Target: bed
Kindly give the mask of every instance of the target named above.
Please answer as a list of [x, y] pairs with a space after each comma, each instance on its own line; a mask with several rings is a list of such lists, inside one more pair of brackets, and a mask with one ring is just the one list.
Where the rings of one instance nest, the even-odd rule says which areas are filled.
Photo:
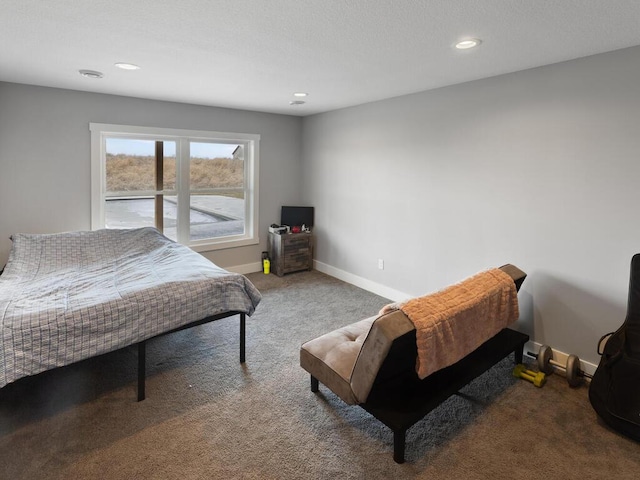
[[21, 378], [133, 345], [138, 345], [138, 400], [144, 399], [146, 341], [155, 337], [212, 321], [236, 315], [240, 316], [240, 361], [245, 362], [245, 315], [252, 315], [261, 299], [260, 293], [246, 277], [222, 269], [190, 249], [167, 238], [152, 227], [126, 230], [104, 230], [55, 234], [17, 234], [12, 236], [12, 248], [7, 265], [0, 276], [0, 388]]

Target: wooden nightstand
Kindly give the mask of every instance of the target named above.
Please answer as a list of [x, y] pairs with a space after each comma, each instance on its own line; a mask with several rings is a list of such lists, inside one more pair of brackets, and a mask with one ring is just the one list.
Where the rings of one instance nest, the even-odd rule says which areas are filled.
[[268, 242], [268, 250], [271, 262], [271, 269], [277, 276], [282, 276], [288, 273], [304, 270], [311, 270], [313, 267], [313, 235], [308, 233], [288, 234], [280, 234], [269, 233]]

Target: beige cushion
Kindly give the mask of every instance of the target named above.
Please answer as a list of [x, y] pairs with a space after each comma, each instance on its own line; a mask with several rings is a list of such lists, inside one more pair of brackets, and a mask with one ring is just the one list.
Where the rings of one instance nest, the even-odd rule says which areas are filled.
[[338, 329], [321, 336], [302, 345], [300, 353], [300, 365], [348, 404], [356, 404], [365, 402], [374, 382], [380, 367], [385, 359], [394, 340], [413, 329], [413, 324], [400, 310], [378, 317], [372, 317]]
[[390, 350], [394, 340], [415, 329], [413, 323], [402, 311], [398, 310], [381, 316], [375, 320], [364, 342], [351, 374], [350, 383], [352, 390], [359, 403], [365, 403], [379, 371]]
[[376, 317], [372, 317], [335, 330], [303, 344], [300, 351], [300, 365], [348, 404], [355, 404], [359, 403], [351, 388], [350, 381], [353, 368], [359, 355], [363, 343]]

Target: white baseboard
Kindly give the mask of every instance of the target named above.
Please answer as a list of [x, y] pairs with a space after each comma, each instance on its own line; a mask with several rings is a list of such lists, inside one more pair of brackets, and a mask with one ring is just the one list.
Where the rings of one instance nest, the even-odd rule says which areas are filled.
[[[339, 279], [373, 293], [392, 300], [393, 301], [403, 301], [412, 298], [412, 296], [402, 292], [336, 268], [318, 261], [314, 261], [314, 265], [317, 270], [321, 272]], [[535, 358], [527, 355], [527, 352], [532, 352], [537, 354], [542, 344], [532, 341], [525, 343], [524, 353], [530, 359], [535, 361]], [[594, 364], [580, 359], [580, 370], [592, 376], [598, 366]], [[560, 363], [566, 364], [569, 354], [552, 348], [553, 354], [553, 359]]]
[[402, 301], [412, 298], [412, 296], [378, 283], [336, 268], [324, 263], [314, 260], [314, 268], [319, 271], [326, 274], [351, 284], [385, 298], [387, 298], [395, 302]]
[[224, 267], [224, 269], [234, 273], [237, 273], [245, 275], [250, 273], [261, 272], [263, 267], [261, 262], [256, 262], [247, 264], [229, 267]]
[[[528, 358], [535, 362], [535, 357], [528, 356], [528, 351], [537, 354], [542, 346], [540, 343], [530, 341], [525, 344], [524, 353]], [[553, 355], [552, 356], [554, 360], [562, 364], [566, 364], [569, 354], [552, 348]], [[584, 372], [590, 375], [593, 375], [597, 367], [595, 364], [581, 360], [580, 361], [580, 369]], [[561, 375], [565, 374], [555, 367], [554, 370], [558, 371]], [[589, 382], [589, 377], [585, 379]]]
[[[413, 296], [378, 283], [350, 273], [321, 262], [314, 260], [314, 268], [321, 272], [388, 299], [397, 302], [413, 298]], [[261, 261], [248, 264], [229, 267], [225, 267], [226, 270], [236, 273], [245, 274], [263, 271]], [[525, 344], [524, 353], [530, 360], [535, 361], [535, 358], [527, 355], [527, 352], [537, 353], [542, 345], [538, 342], [530, 341]], [[580, 367], [582, 371], [592, 376], [598, 366], [594, 364], [580, 359]], [[553, 358], [560, 363], [566, 364], [569, 354], [552, 348], [553, 354]]]

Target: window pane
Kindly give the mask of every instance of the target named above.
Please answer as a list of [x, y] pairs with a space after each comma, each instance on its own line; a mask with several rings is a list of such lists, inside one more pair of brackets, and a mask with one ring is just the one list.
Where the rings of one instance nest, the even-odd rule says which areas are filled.
[[[106, 142], [106, 180], [107, 192], [116, 192], [143, 191], [156, 190], [156, 141], [130, 139], [108, 138]], [[176, 174], [175, 147], [175, 142], [171, 141], [162, 142], [164, 151], [163, 170], [163, 189], [168, 190], [174, 190]]]
[[190, 240], [200, 240], [218, 237], [244, 234], [245, 203], [243, 198], [235, 198], [230, 196], [215, 194], [196, 194], [192, 193], [190, 199]]
[[[176, 239], [176, 203], [175, 196], [166, 198], [160, 193], [142, 196], [141, 192], [159, 192], [163, 190], [175, 190], [176, 166], [175, 149], [176, 141], [158, 142], [153, 140], [106, 138], [106, 178], [107, 192], [112, 194], [105, 199], [105, 228], [134, 228], [150, 226], [156, 227], [172, 239]], [[157, 165], [162, 166], [162, 183], [157, 182]], [[157, 158], [162, 158], [162, 164], [157, 163]]]
[[[115, 198], [107, 199], [105, 205], [105, 228], [120, 229], [147, 227], [155, 227], [155, 198], [151, 197], [129, 197], [127, 198]], [[164, 235], [174, 240], [177, 240], [176, 220], [177, 216], [176, 197], [165, 196], [163, 200], [163, 222], [164, 226], [163, 231]]]
[[[190, 187], [191, 195], [190, 206], [191, 210], [190, 219], [190, 240], [196, 240], [235, 235], [245, 234], [244, 164], [244, 149], [242, 145], [234, 144], [191, 142], [190, 147], [191, 156], [190, 161]], [[207, 191], [215, 188], [215, 192]]]
[[146, 190], [155, 190], [155, 142], [151, 141], [110, 138], [106, 140], [106, 182], [107, 192]]
[[244, 187], [244, 166], [243, 149], [242, 145], [190, 142], [191, 155], [190, 162], [190, 178], [191, 190], [227, 187]]

